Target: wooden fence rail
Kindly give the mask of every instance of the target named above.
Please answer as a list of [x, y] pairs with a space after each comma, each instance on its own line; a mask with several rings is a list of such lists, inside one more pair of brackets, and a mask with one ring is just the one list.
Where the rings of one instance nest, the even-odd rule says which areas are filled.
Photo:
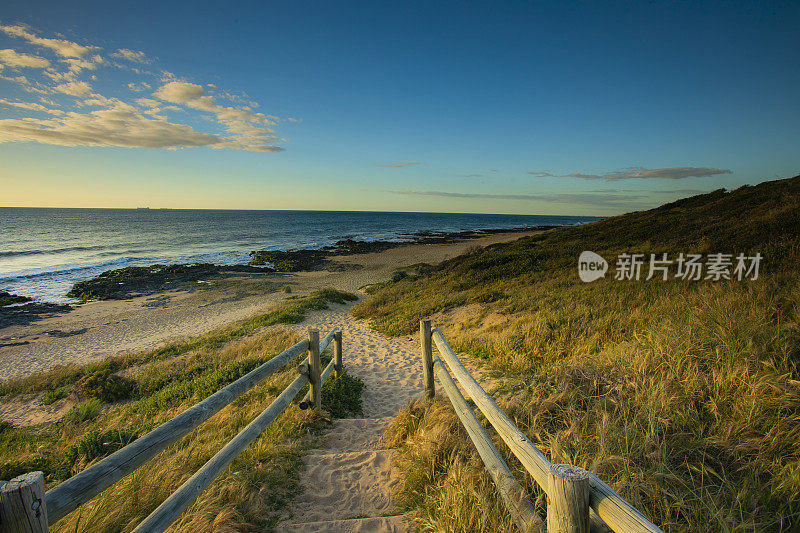
[[[577, 488], [568, 486], [585, 482], [564, 478], [586, 478], [585, 483], [588, 487], [588, 516], [586, 522], [592, 531], [614, 531], [620, 533], [654, 533], [662, 531], [612, 489], [592, 473], [578, 474], [562, 467], [571, 465], [552, 465], [544, 455], [537, 449], [475, 380], [456, 355], [438, 328], [431, 329], [430, 321], [423, 320], [420, 327], [423, 365], [423, 369], [433, 366], [432, 343], [424, 337], [429, 335], [442, 358], [458, 381], [486, 418], [537, 483], [546, 492], [551, 507], [559, 513], [568, 513], [579, 507], [564, 499], [564, 495], [577, 494]], [[584, 523], [583, 518], [568, 517], [558, 523]], [[426, 392], [430, 398], [434, 393], [432, 381], [425, 380]], [[552, 488], [551, 484], [560, 485], [559, 489]], [[552, 514], [549, 507], [548, 515]]]
[[[167, 528], [225, 468], [236, 457], [265, 430], [268, 424], [281, 414], [306, 384], [311, 383], [309, 394], [314, 406], [320, 408], [320, 388], [335, 367], [341, 373], [341, 331], [336, 327], [320, 343], [318, 330], [309, 330], [309, 339], [299, 342], [232, 383], [128, 445], [46, 492], [41, 472], [30, 473], [0, 485], [0, 533], [42, 532], [81, 505], [119, 481], [150, 459], [185, 435], [304, 352], [309, 351], [308, 362], [298, 368], [300, 374], [270, 405], [140, 524], [135, 531], [142, 532], [160, 532]], [[335, 356], [325, 373], [321, 373], [319, 355], [332, 340], [336, 340]]]

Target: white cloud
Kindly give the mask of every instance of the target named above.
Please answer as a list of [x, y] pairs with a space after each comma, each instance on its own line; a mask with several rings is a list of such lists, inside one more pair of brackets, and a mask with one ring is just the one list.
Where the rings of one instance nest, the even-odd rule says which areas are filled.
[[15, 68], [44, 68], [50, 66], [50, 61], [44, 58], [37, 56], [23, 53], [19, 53], [12, 49], [2, 49], [0, 52], [0, 63]]
[[62, 115], [65, 113], [61, 110], [48, 108], [40, 104], [35, 103], [31, 102], [20, 102], [10, 101], [4, 98], [0, 98], [0, 104], [6, 105], [12, 107], [29, 110], [44, 112], [50, 114], [58, 115]]
[[85, 46], [74, 42], [61, 39], [52, 39], [39, 37], [30, 31], [26, 26], [20, 25], [12, 25], [14, 26], [2, 25], [0, 30], [11, 36], [21, 38], [32, 44], [50, 49], [60, 56], [68, 58], [80, 58], [101, 48], [94, 46]]
[[204, 95], [205, 89], [200, 85], [184, 82], [174, 81], [170, 81], [155, 91], [154, 96], [166, 101], [177, 103], [187, 103], [196, 100]]
[[52, 88], [54, 92], [61, 93], [73, 96], [85, 96], [92, 93], [92, 89], [89, 83], [82, 81], [71, 81], [55, 86]]
[[151, 85], [145, 82], [131, 82], [126, 85], [131, 91], [138, 92], [144, 91], [150, 89]]
[[44, 120], [28, 119], [16, 120], [10, 119], [0, 120], [0, 142], [25, 141], [32, 141], [64, 146], [115, 146], [137, 148], [162, 148], [173, 149], [181, 147], [214, 146], [225, 142], [215, 135], [197, 131], [189, 126], [148, 118], [139, 113], [121, 107], [84, 113], [71, 112], [60, 118]]
[[[43, 38], [25, 25], [0, 26], [0, 31], [20, 39], [19, 47], [0, 51], [0, 79], [19, 84], [19, 88], [35, 95], [33, 102], [0, 99], [0, 105], [12, 107], [26, 118], [0, 120], [0, 142], [36, 142], [68, 146], [110, 146], [164, 148], [207, 146], [211, 148], [266, 152], [282, 151], [276, 144], [280, 141], [272, 128], [280, 119], [252, 111], [258, 104], [223, 91], [214, 84], [201, 85], [187, 82], [169, 71], [140, 69], [139, 64], [153, 63], [143, 52], [122, 48], [104, 57], [97, 46], [80, 44], [63, 39]], [[99, 88], [105, 83], [103, 66], [113, 66], [124, 72], [127, 79], [115, 80], [115, 89], [128, 88], [127, 98], [106, 97]], [[207, 119], [208, 131], [201, 131], [192, 126], [173, 122], [166, 113], [181, 111], [179, 118]], [[27, 78], [15, 70], [22, 67], [39, 67]], [[41, 57], [30, 53], [35, 47], [47, 48]], [[152, 98], [135, 98], [144, 91], [152, 92]], [[216, 98], [231, 102], [235, 105], [221, 105]], [[39, 112], [55, 115], [42, 120]], [[75, 112], [82, 107], [85, 112]]]
[[164, 101], [183, 105], [189, 108], [208, 112], [214, 114], [218, 123], [225, 127], [228, 134], [226, 138], [227, 147], [242, 150], [268, 152], [283, 150], [273, 144], [278, 140], [274, 135], [274, 131], [270, 127], [275, 122], [262, 113], [254, 113], [248, 106], [236, 107], [228, 107], [218, 104], [212, 95], [207, 94], [203, 86], [183, 81], [168, 81], [154, 92], [153, 96]]
[[131, 62], [142, 63], [150, 63], [144, 52], [127, 49], [118, 49], [115, 53], [110, 54], [111, 57], [124, 59]]

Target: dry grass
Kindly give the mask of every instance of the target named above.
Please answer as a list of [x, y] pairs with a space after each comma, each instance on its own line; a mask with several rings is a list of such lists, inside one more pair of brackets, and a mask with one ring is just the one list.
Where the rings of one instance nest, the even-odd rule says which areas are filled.
[[[374, 328], [390, 334], [410, 333], [421, 316], [433, 316], [454, 348], [483, 360], [509, 386], [497, 393], [502, 406], [552, 462], [567, 462], [592, 470], [667, 531], [791, 531], [800, 521], [800, 346], [800, 177], [728, 193], [712, 193], [659, 208], [491, 247], [443, 263], [431, 274], [386, 285], [353, 310], [358, 316], [374, 318]], [[678, 281], [625, 282], [607, 279], [585, 285], [577, 279], [576, 256], [586, 248], [611, 259], [621, 252], [761, 252], [765, 258], [759, 280], [689, 283]], [[424, 486], [443, 502], [455, 496], [455, 492], [480, 491], [479, 478], [469, 477], [457, 488], [443, 483], [449, 470], [441, 469]], [[455, 519], [414, 500], [418, 513], [444, 525]], [[418, 425], [422, 433], [431, 432], [442, 420], [427, 414]], [[423, 456], [407, 463], [405, 470], [432, 463]], [[451, 441], [436, 453], [446, 456], [459, 448]], [[520, 472], [519, 480], [531, 480]]]
[[516, 525], [505, 510], [493, 483], [473, 447], [467, 439], [466, 432], [447, 401], [440, 398], [434, 402], [413, 401], [402, 410], [385, 432], [384, 439], [387, 446], [398, 448], [396, 463], [402, 473], [401, 484], [398, 488], [399, 503], [405, 510], [412, 511], [415, 523], [420, 530], [435, 532], [517, 532]]
[[[166, 348], [84, 367], [71, 367], [11, 385], [5, 391], [12, 396], [14, 391], [35, 392], [55, 381], [73, 389], [77, 381], [102, 366], [104, 372], [112, 367], [126, 382], [133, 383], [134, 397], [128, 401], [104, 404], [87, 416], [66, 417], [58, 422], [30, 428], [3, 427], [0, 433], [0, 478], [6, 479], [27, 471], [44, 470], [48, 489], [66, 479], [183, 411], [299, 341], [298, 334], [273, 326], [275, 315], [267, 315]], [[253, 531], [267, 529], [277, 521], [281, 508], [296, 493], [298, 469], [311, 435], [329, 423], [326, 413], [300, 409], [293, 404], [212, 483], [173, 525], [170, 531]], [[291, 362], [284, 371], [278, 372], [241, 397], [146, 464], [51, 527], [51, 531], [88, 532], [130, 531], [275, 399], [298, 374]], [[279, 317], [301, 318], [305, 311], [322, 307], [326, 301], [340, 296], [331, 292], [290, 301], [273, 311]], [[346, 398], [334, 397], [337, 403], [361, 401], [350, 388], [345, 387]]]

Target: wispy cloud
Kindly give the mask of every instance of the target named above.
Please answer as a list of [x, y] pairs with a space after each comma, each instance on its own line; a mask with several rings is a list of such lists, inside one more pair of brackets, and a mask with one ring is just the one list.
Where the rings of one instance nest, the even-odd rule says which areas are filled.
[[50, 49], [60, 56], [67, 58], [80, 58], [95, 51], [100, 50], [98, 46], [88, 46], [61, 39], [43, 38], [36, 35], [31, 31], [29, 27], [22, 25], [8, 25], [4, 26], [0, 26], [0, 29], [9, 35], [23, 39], [34, 45]]
[[390, 168], [398, 168], [412, 166], [419, 165], [423, 164], [420, 162], [404, 162], [400, 163], [382, 164], [378, 164], [375, 166]]
[[602, 174], [595, 174], [573, 173], [560, 176], [590, 180], [606, 180], [611, 181], [629, 179], [668, 179], [672, 180], [683, 179], [693, 177], [706, 177], [733, 173], [730, 169], [713, 168], [703, 167], [674, 167], [654, 169], [647, 169], [643, 167], [632, 167]]
[[38, 111], [50, 114], [65, 114], [61, 109], [52, 109], [38, 103], [30, 102], [11, 101], [4, 98], [0, 98], [0, 105], [3, 105], [16, 108], [29, 110]]
[[630, 203], [647, 199], [646, 195], [639, 194], [635, 195], [610, 193], [574, 193], [552, 194], [505, 194], [483, 193], [467, 193], [430, 190], [386, 190], [385, 193], [403, 195], [451, 198], [530, 201], [537, 201], [568, 204], [575, 204], [610, 207], [620, 207], [629, 206]]
[[34, 55], [16, 52], [14, 49], [2, 49], [0, 52], [0, 63], [6, 66], [14, 68], [44, 68], [50, 66], [50, 61], [44, 58]]
[[110, 54], [110, 57], [124, 59], [131, 62], [144, 64], [150, 62], [150, 58], [149, 60], [143, 51], [136, 51], [129, 49], [123, 49], [125, 48], [117, 50], [116, 52]]
[[[31, 98], [18, 100], [0, 99], [0, 106], [12, 107], [23, 117], [0, 119], [0, 142], [35, 142], [67, 146], [111, 146], [171, 149], [204, 146], [213, 148], [260, 152], [281, 152], [274, 128], [282, 119], [252, 110], [259, 105], [251, 99], [224, 91], [211, 84], [199, 85], [168, 71], [150, 72], [152, 61], [143, 51], [121, 48], [105, 56], [100, 47], [61, 39], [41, 37], [35, 30], [23, 25], [0, 25], [0, 30], [20, 42], [14, 49], [0, 50], [0, 79], [13, 83]], [[111, 67], [115, 78], [126, 77], [125, 81], [103, 82]], [[184, 122], [197, 123], [197, 118], [205, 118], [203, 132]], [[106, 90], [113, 90], [114, 97], [107, 96]], [[224, 106], [219, 100], [235, 104]], [[300, 122], [293, 117], [286, 122]], [[150, 92], [151, 98], [141, 98]]]
[[550, 177], [554, 176], [553, 174], [548, 171], [530, 171], [526, 173], [537, 177]]
[[42, 143], [66, 146], [102, 146], [166, 148], [209, 146], [215, 147], [224, 141], [219, 137], [198, 131], [187, 125], [175, 124], [162, 120], [149, 118], [121, 103], [117, 108], [99, 110], [88, 113], [69, 112], [64, 117], [56, 119], [29, 119], [17, 120], [9, 119], [0, 121], [0, 142], [17, 141], [33, 141]]

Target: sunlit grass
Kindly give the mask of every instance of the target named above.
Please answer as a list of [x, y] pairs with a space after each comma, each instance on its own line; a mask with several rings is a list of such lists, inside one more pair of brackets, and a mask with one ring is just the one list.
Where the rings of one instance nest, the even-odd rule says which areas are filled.
[[[800, 521], [800, 280], [800, 177], [728, 193], [712, 193], [659, 208], [487, 248], [448, 261], [428, 275], [387, 284], [353, 309], [357, 317], [372, 317], [375, 329], [392, 335], [415, 332], [420, 317], [433, 317], [454, 347], [484, 361], [507, 384], [495, 393], [501, 405], [552, 462], [567, 462], [591, 469], [666, 530], [717, 531], [788, 530]], [[592, 250], [611, 260], [620, 252], [699, 252], [760, 253], [765, 257], [759, 280], [710, 282], [601, 280], [587, 285], [577, 279], [577, 257], [582, 250]], [[459, 466], [473, 460], [470, 450], [449, 441], [436, 460], [405, 454], [404, 469], [440, 472], [423, 483], [413, 483], [406, 491], [425, 493], [411, 505], [427, 523], [467, 530], [469, 524], [424, 502], [443, 502], [455, 497], [454, 491], [482, 491], [482, 478], [469, 475], [459, 487], [446, 484], [450, 464]], [[443, 416], [422, 413], [416, 433], [434, 433]], [[543, 494], [518, 470], [539, 502]]]
[[[5, 388], [6, 397], [42, 392], [55, 383], [72, 396], [94, 394], [99, 397], [84, 400], [56, 423], [27, 428], [3, 427], [0, 433], [0, 478], [7, 479], [31, 470], [44, 470], [48, 489], [75, 474], [151, 430], [300, 341], [298, 334], [273, 326], [277, 323], [301, 321], [307, 311], [324, 308], [329, 301], [344, 301], [353, 297], [347, 294], [328, 290], [288, 301], [262, 316], [173, 346], [84, 366], [73, 366], [12, 383]], [[277, 519], [282, 508], [297, 490], [296, 479], [309, 440], [305, 438], [330, 423], [325, 412], [302, 410], [293, 404], [212, 483], [170, 529], [176, 531], [236, 531], [269, 528]], [[128, 476], [51, 527], [51, 531], [130, 531], [275, 399], [298, 374], [294, 364], [290, 364], [241, 397]], [[332, 377], [322, 392], [336, 415], [349, 414], [348, 407], [360, 406], [361, 380], [337, 381]], [[113, 399], [101, 385], [108, 382], [133, 384], [129, 391], [132, 397], [125, 401], [100, 401]], [[117, 380], [95, 378], [111, 371]]]

